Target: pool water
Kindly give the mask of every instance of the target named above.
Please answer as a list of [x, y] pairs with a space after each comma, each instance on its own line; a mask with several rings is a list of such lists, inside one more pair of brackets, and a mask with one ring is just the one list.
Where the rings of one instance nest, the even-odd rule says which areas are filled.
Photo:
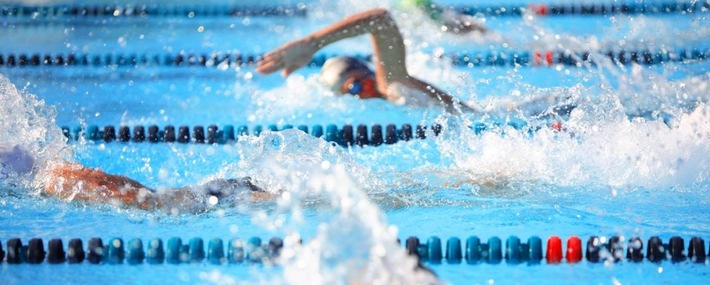
[[[134, 179], [154, 189], [195, 185], [214, 179], [248, 176], [270, 191], [286, 190], [276, 202], [224, 201], [203, 214], [149, 212], [110, 205], [66, 201], [38, 194], [35, 186], [40, 177], [22, 177], [16, 184], [4, 184], [0, 200], [0, 243], [17, 236], [26, 242], [32, 237], [71, 239], [108, 238], [194, 238], [302, 238], [304, 245], [286, 245], [279, 265], [213, 265], [206, 263], [174, 265], [1, 265], [3, 284], [87, 283], [138, 284], [173, 283], [222, 284], [251, 283], [347, 283], [355, 278], [365, 283], [427, 283], [428, 277], [411, 273], [412, 261], [394, 240], [417, 236], [425, 242], [430, 236], [466, 238], [474, 234], [485, 241], [492, 237], [561, 237], [579, 236], [585, 244], [589, 236], [660, 237], [666, 242], [672, 236], [709, 238], [710, 143], [709, 64], [704, 61], [672, 62], [653, 65], [621, 65], [611, 61], [579, 66], [456, 66], [436, 55], [468, 51], [529, 51], [564, 50], [596, 52], [627, 50], [710, 49], [707, 13], [592, 16], [484, 16], [490, 34], [458, 36], [443, 33], [416, 13], [398, 9], [395, 3], [307, 1], [308, 17], [247, 17], [71, 18], [51, 19], [1, 18], [0, 38], [6, 39], [0, 54], [19, 53], [159, 54], [228, 52], [259, 55], [287, 41], [308, 34], [355, 11], [376, 7], [391, 7], [409, 47], [407, 64], [412, 74], [433, 83], [463, 101], [488, 110], [484, 116], [450, 116], [438, 110], [394, 105], [383, 101], [338, 97], [318, 83], [318, 68], [304, 68], [284, 80], [278, 75], [259, 76], [251, 66], [191, 67], [160, 66], [62, 67], [2, 67], [0, 142], [21, 144], [36, 152], [39, 162], [57, 156]], [[296, 130], [267, 132], [258, 137], [240, 137], [236, 143], [218, 144], [65, 142], [58, 126], [241, 125], [363, 125], [442, 124], [442, 134], [391, 145], [342, 148]], [[427, 263], [444, 284], [509, 283], [701, 283], [710, 271], [705, 263], [609, 262], [549, 265], [444, 263]], [[328, 46], [323, 54], [370, 54], [369, 41], [363, 37]], [[510, 120], [536, 126], [534, 133], [503, 126], [478, 134], [468, 127], [476, 123], [505, 126]], [[569, 115], [536, 116], [546, 106], [577, 105]], [[456, 5], [486, 1], [440, 1]], [[562, 122], [562, 132], [550, 127], [550, 122]]]

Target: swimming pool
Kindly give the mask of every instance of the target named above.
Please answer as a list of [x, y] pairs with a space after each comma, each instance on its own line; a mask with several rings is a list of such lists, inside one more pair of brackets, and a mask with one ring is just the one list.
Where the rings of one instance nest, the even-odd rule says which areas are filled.
[[[288, 189], [291, 196], [278, 202], [252, 203], [243, 200], [199, 215], [151, 212], [58, 200], [7, 186], [0, 199], [0, 244], [18, 236], [26, 246], [31, 238], [83, 239], [85, 246], [92, 237], [144, 240], [182, 238], [184, 243], [197, 236], [206, 243], [219, 236], [222, 240], [301, 236], [306, 246], [286, 246], [284, 263], [278, 266], [237, 264], [125, 265], [62, 264], [56, 265], [2, 264], [4, 283], [182, 283], [219, 284], [246, 281], [269, 283], [341, 283], [370, 264], [372, 276], [413, 277], [392, 237], [405, 241], [412, 235], [424, 242], [437, 235], [444, 246], [450, 237], [458, 237], [464, 246], [469, 236], [478, 236], [483, 244], [498, 236], [504, 249], [508, 236], [518, 236], [525, 244], [530, 236], [540, 236], [545, 250], [549, 236], [558, 235], [565, 244], [569, 236], [578, 235], [586, 247], [589, 236], [623, 236], [623, 243], [638, 235], [646, 246], [650, 237], [659, 235], [665, 244], [675, 235], [684, 237], [686, 248], [692, 236], [708, 239], [708, 183], [710, 150], [708, 64], [701, 60], [655, 64], [618, 64], [603, 61], [605, 51], [707, 50], [709, 44], [706, 12], [599, 16], [486, 16], [486, 25], [497, 33], [484, 36], [458, 37], [442, 33], [414, 15], [394, 14], [410, 46], [409, 69], [466, 102], [479, 102], [492, 113], [489, 117], [464, 118], [444, 116], [440, 111], [392, 105], [378, 100], [361, 101], [347, 97], [335, 97], [316, 82], [317, 68], [306, 68], [285, 80], [276, 75], [260, 77], [251, 66], [220, 65], [213, 67], [139, 64], [135, 66], [1, 66], [0, 72], [25, 95], [3, 83], [3, 138], [43, 149], [42, 158], [60, 152], [85, 165], [128, 176], [152, 187], [175, 187], [199, 184], [212, 178], [248, 176], [270, 189]], [[144, 55], [211, 54], [215, 52], [257, 55], [353, 12], [378, 4], [342, 1], [339, 5], [325, 2], [305, 3], [306, 16], [286, 17], [117, 17], [3, 18], [1, 55], [37, 54]], [[220, 127], [297, 126], [362, 125], [442, 125], [441, 134], [390, 145], [342, 148], [294, 129], [238, 138], [238, 142], [212, 145], [195, 143], [71, 142], [64, 148], [60, 127], [134, 126], [211, 126]], [[708, 275], [708, 265], [689, 262], [607, 262], [552, 265], [502, 262], [457, 263], [446, 260], [426, 263], [443, 281], [454, 284], [483, 283], [699, 283]], [[455, 65], [437, 56], [464, 52], [530, 52], [568, 49], [576, 52], [603, 51], [598, 65], [491, 66]], [[510, 102], [523, 102], [550, 97], [553, 104], [575, 103], [578, 107], [568, 116], [535, 118], [535, 104], [500, 112]], [[327, 48], [323, 54], [368, 54], [370, 42], [360, 39]], [[531, 131], [496, 126], [522, 121], [534, 127]], [[469, 126], [484, 122], [489, 130], [476, 134]], [[551, 121], [562, 121], [564, 133], [548, 126]], [[36, 107], [30, 93], [50, 107]], [[299, 7], [297, 2], [283, 1], [283, 5]], [[404, 284], [422, 280], [401, 279]]]

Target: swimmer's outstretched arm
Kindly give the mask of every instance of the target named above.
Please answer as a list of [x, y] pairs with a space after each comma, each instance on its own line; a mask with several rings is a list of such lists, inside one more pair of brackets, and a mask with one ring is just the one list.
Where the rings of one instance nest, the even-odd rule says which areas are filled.
[[[389, 91], [390, 84], [397, 82], [411, 88], [420, 90], [436, 100], [443, 103], [449, 111], [455, 111], [454, 100], [451, 96], [430, 84], [411, 76], [408, 72], [406, 66], [406, 52], [402, 36], [395, 22], [386, 9], [373, 9], [350, 16], [336, 23], [303, 38], [285, 44], [271, 52], [267, 53], [258, 63], [256, 71], [263, 74], [268, 74], [283, 69], [282, 75], [286, 76], [309, 63], [315, 53], [320, 49], [334, 42], [347, 38], [370, 33], [374, 50], [377, 88], [380, 93], [385, 94]], [[461, 104], [466, 111], [471, 109]]]
[[56, 196], [63, 199], [105, 203], [115, 202], [125, 207], [136, 208], [147, 210], [154, 210], [162, 207], [162, 203], [155, 195], [153, 190], [132, 179], [122, 176], [108, 174], [97, 169], [84, 168], [81, 164], [62, 162], [57, 162], [49, 166], [49, 171], [47, 179], [44, 186], [44, 193], [50, 195]]
[[241, 192], [235, 190], [248, 190], [247, 197], [252, 201], [262, 201], [274, 199], [273, 195], [252, 184], [248, 178], [236, 179], [216, 180], [201, 186], [193, 187], [185, 187], [160, 191], [149, 188], [134, 180], [124, 176], [108, 174], [100, 170], [87, 168], [79, 164], [64, 162], [54, 162], [49, 168], [43, 193], [65, 199], [101, 203], [109, 203], [128, 208], [136, 208], [146, 210], [163, 210], [198, 213], [206, 210], [206, 199], [210, 196], [218, 196], [222, 199], [229, 195], [239, 195]]

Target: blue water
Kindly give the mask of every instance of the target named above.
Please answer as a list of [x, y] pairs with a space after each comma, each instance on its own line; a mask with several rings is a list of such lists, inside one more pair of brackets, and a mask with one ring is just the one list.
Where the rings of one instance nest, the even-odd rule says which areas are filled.
[[[330, 283], [349, 279], [335, 269], [362, 270], [358, 262], [375, 262], [361, 255], [377, 245], [389, 249], [385, 232], [404, 240], [413, 235], [422, 239], [477, 236], [481, 238], [517, 236], [524, 240], [531, 236], [580, 236], [584, 243], [592, 235], [648, 238], [657, 234], [667, 242], [672, 235], [709, 238], [710, 116], [708, 63], [671, 63], [653, 66], [523, 67], [454, 67], [432, 55], [450, 51], [525, 50], [603, 50], [710, 47], [707, 14], [689, 15], [554, 17], [489, 17], [484, 20], [494, 35], [459, 37], [443, 34], [419, 18], [395, 14], [406, 39], [411, 40], [409, 62], [412, 73], [436, 84], [464, 101], [491, 108], [491, 118], [443, 116], [440, 111], [393, 105], [383, 101], [335, 97], [317, 83], [317, 69], [304, 68], [286, 80], [277, 75], [260, 76], [250, 67], [208, 69], [195, 67], [35, 68], [1, 67], [0, 71], [23, 95], [3, 86], [3, 100], [11, 106], [0, 117], [10, 126], [17, 116], [48, 118], [37, 126], [56, 133], [57, 126], [98, 125], [172, 125], [359, 124], [442, 123], [446, 132], [437, 138], [404, 142], [389, 146], [343, 149], [295, 131], [274, 133], [228, 145], [103, 143], [97, 142], [72, 143], [64, 150], [46, 135], [24, 130], [24, 138], [11, 137], [8, 129], [0, 142], [19, 140], [38, 149], [50, 144], [52, 153], [70, 151], [72, 159], [87, 166], [126, 176], [155, 188], [195, 185], [217, 177], [250, 176], [270, 190], [287, 189], [295, 195], [291, 201], [221, 205], [208, 213], [175, 215], [69, 201], [38, 195], [32, 187], [12, 188], [0, 195], [0, 243], [17, 236], [25, 242], [34, 237], [51, 238], [143, 238], [239, 238], [299, 235], [306, 241], [315, 240], [341, 254], [328, 260], [328, 251], [310, 244], [282, 267], [194, 265], [129, 266], [91, 265], [1, 265], [3, 282], [10, 284], [91, 283], [151, 284], [164, 283], [225, 284], [238, 281], [273, 283]], [[353, 12], [376, 4], [343, 1], [339, 8], [326, 1], [308, 4], [309, 18], [235, 18], [87, 19], [4, 22], [1, 53], [154, 53], [234, 51], [257, 55]], [[444, 264], [431, 266], [443, 282], [454, 284], [506, 283], [700, 283], [710, 272], [706, 264], [641, 263], [537, 265]], [[506, 104], [549, 97], [567, 98], [580, 106], [569, 118], [560, 118], [567, 131], [560, 134], [545, 126], [531, 137], [511, 130], [475, 135], [462, 124], [518, 116], [535, 125], [524, 107], [499, 112]], [[325, 53], [369, 53], [369, 40], [358, 38], [326, 48]], [[34, 105], [33, 95], [56, 112], [33, 112], [15, 101], [19, 97]], [[381, 271], [396, 275], [397, 269], [384, 266]], [[651, 112], [644, 118], [628, 118]]]

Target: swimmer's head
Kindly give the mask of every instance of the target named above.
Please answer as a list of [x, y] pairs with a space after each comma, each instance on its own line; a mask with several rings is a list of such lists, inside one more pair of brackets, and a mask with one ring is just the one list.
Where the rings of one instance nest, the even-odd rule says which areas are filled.
[[374, 74], [365, 61], [360, 59], [344, 56], [328, 59], [322, 67], [320, 75], [320, 82], [331, 89], [338, 94], [347, 94], [358, 95], [362, 98], [378, 97], [378, 93], [376, 87]]
[[34, 159], [26, 149], [18, 145], [11, 146], [0, 144], [0, 178], [10, 173], [14, 173], [17, 175], [21, 175], [29, 173], [32, 169], [34, 165]]

